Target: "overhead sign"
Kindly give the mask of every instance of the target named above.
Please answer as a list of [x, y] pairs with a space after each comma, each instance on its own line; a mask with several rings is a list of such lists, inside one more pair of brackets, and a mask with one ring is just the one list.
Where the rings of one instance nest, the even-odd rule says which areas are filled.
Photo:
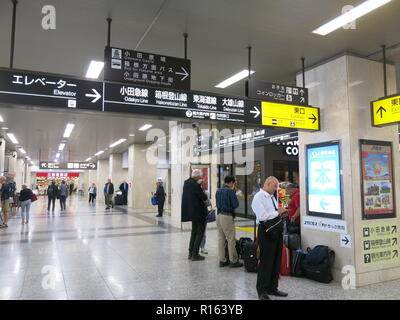
[[346, 248], [352, 248], [351, 235], [345, 234], [340, 234], [340, 246]]
[[400, 121], [400, 95], [396, 95], [390, 97], [371, 102], [372, 122], [372, 126], [381, 126], [390, 124], [399, 123]]
[[400, 249], [399, 242], [399, 231], [397, 223], [383, 222], [384, 223], [367, 224], [363, 225], [362, 228], [363, 235], [362, 242], [363, 246], [362, 250], [363, 262], [364, 266], [376, 266], [393, 263], [399, 263], [400, 261], [399, 253]]
[[96, 170], [97, 168], [97, 163], [91, 162], [74, 162], [58, 163], [54, 162], [40, 161], [39, 166], [40, 169], [70, 169], [91, 170]]
[[105, 58], [104, 79], [109, 81], [130, 82], [141, 85], [146, 86], [162, 87], [166, 88], [182, 90], [190, 90], [191, 76], [191, 64], [190, 60], [167, 56], [112, 47], [106, 47], [105, 52]]
[[14, 71], [0, 71], [0, 101], [4, 103], [10, 103], [61, 108], [84, 109], [101, 111], [102, 107], [103, 83], [101, 82], [86, 80], [79, 80], [62, 76], [58, 76]]
[[303, 226], [303, 227], [316, 230], [332, 232], [347, 234], [347, 226], [346, 221], [333, 219], [328, 219], [319, 217], [305, 216], [301, 219]]
[[341, 219], [342, 215], [342, 196], [341, 173], [341, 165], [340, 146], [339, 142], [328, 142], [317, 144], [307, 145], [306, 149], [307, 169], [307, 211], [309, 215], [330, 217], [337, 219]]
[[278, 103], [268, 102], [263, 101], [261, 115], [262, 113], [262, 125], [271, 126], [292, 128], [297, 129], [316, 130], [320, 130], [320, 108], [291, 105]]
[[295, 105], [308, 106], [308, 89], [294, 86], [290, 86], [281, 84], [269, 83], [257, 80], [247, 80], [246, 83], [246, 96], [255, 99], [264, 101], [284, 103], [285, 104], [291, 104]]

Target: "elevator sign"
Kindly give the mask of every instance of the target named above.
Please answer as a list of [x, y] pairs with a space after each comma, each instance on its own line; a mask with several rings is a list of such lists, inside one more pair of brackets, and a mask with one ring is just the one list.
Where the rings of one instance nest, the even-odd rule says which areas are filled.
[[396, 95], [391, 97], [378, 100], [371, 103], [372, 121], [372, 126], [380, 126], [397, 123], [400, 123], [400, 95]]

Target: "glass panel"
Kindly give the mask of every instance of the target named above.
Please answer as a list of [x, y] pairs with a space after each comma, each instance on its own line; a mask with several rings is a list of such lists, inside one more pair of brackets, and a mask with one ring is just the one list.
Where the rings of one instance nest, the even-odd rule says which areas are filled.
[[254, 168], [253, 172], [249, 175], [247, 177], [247, 213], [248, 217], [254, 217], [255, 215], [251, 207], [251, 204], [254, 197], [256, 193], [260, 190], [261, 186], [261, 161], [255, 161], [254, 164]]
[[226, 176], [231, 175], [231, 165], [219, 165], [218, 168], [218, 175], [219, 179], [218, 188], [222, 187], [224, 183], [224, 180]]
[[237, 181], [237, 185], [236, 194], [239, 202], [239, 206], [235, 211], [236, 214], [241, 215], [245, 215], [245, 205], [246, 207], [245, 200], [245, 180], [246, 176], [242, 175], [237, 175], [236, 172], [236, 168], [240, 167], [244, 167], [244, 165], [234, 165], [234, 167], [235, 177]]

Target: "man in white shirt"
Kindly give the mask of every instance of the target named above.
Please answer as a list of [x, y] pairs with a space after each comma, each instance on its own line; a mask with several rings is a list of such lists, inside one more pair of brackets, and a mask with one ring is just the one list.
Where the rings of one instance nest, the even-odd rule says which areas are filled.
[[278, 204], [274, 196], [279, 184], [278, 179], [272, 176], [267, 178], [262, 189], [255, 195], [252, 204], [252, 209], [256, 215], [257, 223], [259, 224], [258, 231], [258, 235], [260, 251], [260, 259], [258, 267], [257, 284], [257, 289], [258, 295], [261, 300], [269, 300], [268, 294], [282, 297], [286, 297], [287, 293], [278, 290], [278, 280], [280, 269], [282, 252], [283, 236], [283, 225], [281, 217], [288, 211], [284, 208], [278, 208]]

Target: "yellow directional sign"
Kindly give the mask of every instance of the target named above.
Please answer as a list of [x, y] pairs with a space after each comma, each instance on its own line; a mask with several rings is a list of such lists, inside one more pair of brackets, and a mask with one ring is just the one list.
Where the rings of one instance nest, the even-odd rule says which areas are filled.
[[400, 122], [400, 95], [390, 97], [375, 101], [371, 102], [372, 122], [372, 126], [379, 126], [396, 123]]
[[269, 102], [262, 102], [262, 125], [271, 126], [292, 128], [310, 130], [320, 130], [320, 117], [319, 108], [313, 107], [308, 107], [277, 103]]

